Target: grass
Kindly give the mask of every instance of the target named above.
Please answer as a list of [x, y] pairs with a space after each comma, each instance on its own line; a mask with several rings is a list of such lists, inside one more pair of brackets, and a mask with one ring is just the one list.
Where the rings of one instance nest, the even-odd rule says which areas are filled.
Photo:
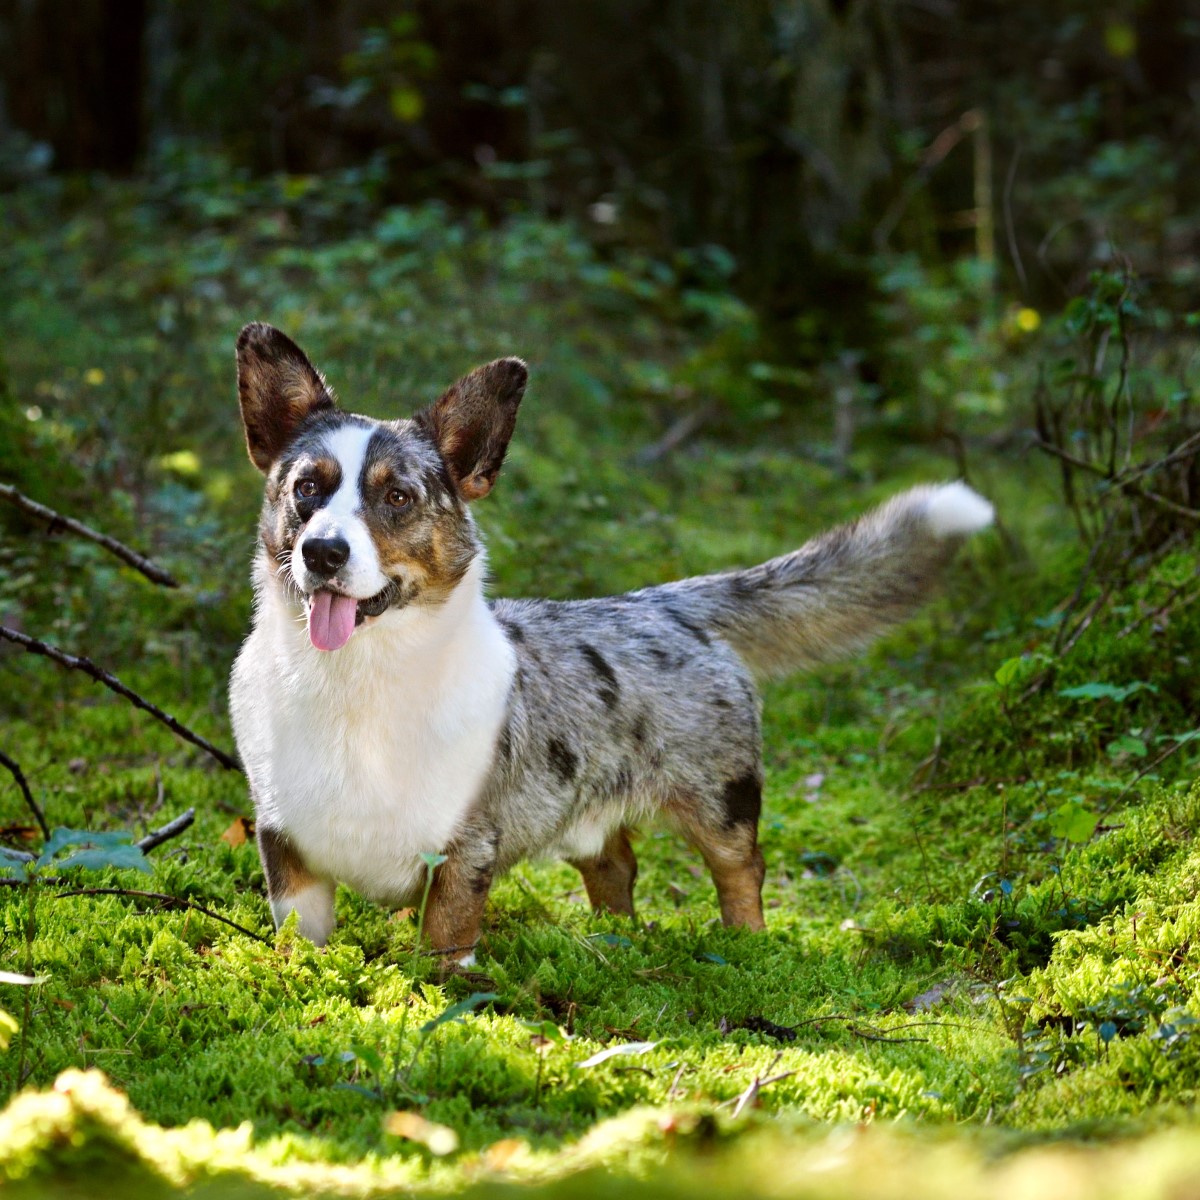
[[[53, 825], [142, 832], [194, 804], [195, 827], [153, 853], [154, 874], [87, 873], [80, 885], [142, 887], [190, 899], [266, 936], [266, 946], [204, 916], [126, 897], [0, 891], [3, 968], [46, 975], [0, 1068], [13, 1107], [0, 1120], [0, 1171], [25, 1189], [87, 1188], [92, 1170], [126, 1171], [129, 1193], [159, 1194], [188, 1182], [254, 1195], [281, 1186], [364, 1192], [401, 1187], [494, 1194], [519, 1185], [582, 1196], [641, 1186], [648, 1193], [723, 1192], [889, 1195], [916, 1169], [960, 1195], [1039, 1194], [1067, 1176], [1099, 1194], [1167, 1193], [1197, 1138], [1190, 1116], [1200, 1072], [1196, 955], [1199, 790], [1186, 784], [1190, 731], [1198, 701], [1190, 657], [1200, 621], [1186, 606], [1126, 631], [1196, 567], [1189, 552], [1148, 570], [1065, 656], [1051, 655], [1055, 611], [1074, 588], [1080, 564], [1048, 472], [995, 451], [973, 456], [977, 485], [998, 503], [1009, 541], [988, 534], [960, 556], [944, 598], [861, 660], [771, 687], [766, 697], [766, 936], [724, 929], [700, 863], [671, 835], [641, 832], [638, 922], [591, 915], [569, 867], [527, 863], [494, 888], [476, 976], [437, 983], [428, 959], [413, 955], [415, 923], [339, 892], [337, 934], [323, 952], [270, 924], [256, 850], [230, 832], [249, 810], [243, 779], [208, 762], [145, 717], [46, 663], [6, 653], [3, 749], [23, 765]], [[58, 470], [33, 472], [11, 452], [4, 469], [42, 499], [83, 514], [161, 558], [186, 584], [178, 595], [156, 591], [88, 546], [9, 538], [0, 614], [105, 664], [206, 736], [229, 745], [223, 679], [249, 617], [247, 567], [259, 490], [234, 418], [231, 341], [244, 319], [268, 318], [299, 338], [351, 406], [380, 415], [405, 412], [482, 358], [517, 351], [531, 359], [534, 383], [501, 485], [480, 510], [498, 594], [592, 595], [764, 558], [916, 480], [951, 476], [953, 466], [882, 418], [864, 431], [845, 478], [821, 450], [831, 434], [820, 406], [783, 410], [743, 372], [748, 318], [736, 305], [689, 307], [687, 282], [629, 257], [601, 263], [569, 229], [519, 220], [497, 231], [455, 224], [437, 209], [386, 214], [373, 229], [300, 232], [284, 196], [249, 194], [238, 217], [214, 223], [143, 190], [109, 188], [96, 196], [6, 196], [6, 362], [21, 444]], [[636, 457], [705, 386], [722, 402], [710, 427], [650, 467]], [[459, 1149], [443, 1157], [385, 1127], [395, 1109], [453, 1129]], [[35, 846], [17, 789], [0, 780], [0, 824], [9, 843]], [[1128, 692], [1121, 699], [1061, 695], [1096, 680]], [[426, 1030], [450, 1006], [483, 991], [496, 997]], [[1071, 1147], [1115, 1138], [1123, 1147], [1084, 1161]], [[653, 1043], [585, 1067], [600, 1049]], [[18, 989], [0, 984], [2, 1006], [20, 1012]], [[1139, 776], [1162, 746], [1180, 751]]]

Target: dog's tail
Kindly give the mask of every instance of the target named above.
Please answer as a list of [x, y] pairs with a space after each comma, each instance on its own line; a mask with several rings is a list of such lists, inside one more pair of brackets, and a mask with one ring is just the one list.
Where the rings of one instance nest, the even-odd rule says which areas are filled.
[[888, 627], [911, 614], [932, 592], [941, 570], [966, 536], [991, 524], [994, 513], [992, 505], [962, 482], [913, 487], [854, 521], [817, 536], [795, 551], [746, 570], [691, 578], [654, 589], [686, 623], [726, 639], [759, 679], [788, 674], [862, 649]]

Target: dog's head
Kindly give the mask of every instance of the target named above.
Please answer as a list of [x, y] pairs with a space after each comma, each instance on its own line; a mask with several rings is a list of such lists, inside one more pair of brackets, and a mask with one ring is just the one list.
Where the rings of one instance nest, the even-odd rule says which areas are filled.
[[251, 461], [266, 475], [266, 495], [260, 530], [270, 579], [306, 606], [311, 644], [322, 650], [339, 650], [358, 626], [398, 606], [444, 603], [480, 550], [466, 504], [489, 493], [500, 470], [527, 380], [526, 364], [515, 358], [500, 359], [472, 371], [449, 388], [439, 400], [410, 419], [381, 421], [340, 411], [322, 377], [295, 343], [271, 326], [256, 322], [243, 328], [237, 343], [239, 402]]

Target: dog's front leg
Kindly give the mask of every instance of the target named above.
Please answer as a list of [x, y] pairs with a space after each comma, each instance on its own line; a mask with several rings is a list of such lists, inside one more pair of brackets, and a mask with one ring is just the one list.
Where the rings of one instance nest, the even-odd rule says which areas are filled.
[[324, 946], [335, 925], [334, 906], [335, 883], [312, 874], [286, 836], [277, 830], [259, 827], [257, 834], [258, 846], [266, 877], [269, 900], [277, 930], [292, 911], [298, 914], [298, 932], [318, 946]]
[[485, 903], [492, 882], [497, 856], [498, 834], [494, 827], [478, 821], [465, 828], [445, 850], [445, 860], [436, 869], [425, 914], [424, 929], [433, 949], [440, 953], [443, 968], [473, 966]]

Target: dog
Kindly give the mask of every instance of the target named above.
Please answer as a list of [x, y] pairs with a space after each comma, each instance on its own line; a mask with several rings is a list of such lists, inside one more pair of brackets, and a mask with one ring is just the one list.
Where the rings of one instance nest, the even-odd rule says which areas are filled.
[[961, 482], [913, 487], [857, 520], [816, 537], [797, 550], [749, 569], [688, 579], [609, 598], [577, 601], [486, 599], [484, 551], [469, 506], [493, 490], [528, 380], [520, 358], [503, 358], [473, 370], [412, 418], [382, 422], [346, 412], [297, 344], [265, 323], [243, 328], [236, 344], [239, 400], [250, 459], [267, 478], [254, 564], [254, 624], [231, 673], [231, 713], [257, 816], [257, 838], [275, 923], [296, 912], [299, 934], [323, 945], [332, 932], [337, 881], [388, 907], [415, 904], [434, 868], [423, 928], [444, 965], [473, 965], [486, 898], [495, 877], [526, 857], [558, 856], [578, 868], [593, 908], [632, 916], [636, 863], [629, 832], [641, 821], [666, 820], [698, 849], [713, 877], [724, 923], [761, 931], [764, 864], [757, 837], [763, 779], [757, 682], [843, 657], [915, 610], [962, 539], [992, 522], [993, 506]]

